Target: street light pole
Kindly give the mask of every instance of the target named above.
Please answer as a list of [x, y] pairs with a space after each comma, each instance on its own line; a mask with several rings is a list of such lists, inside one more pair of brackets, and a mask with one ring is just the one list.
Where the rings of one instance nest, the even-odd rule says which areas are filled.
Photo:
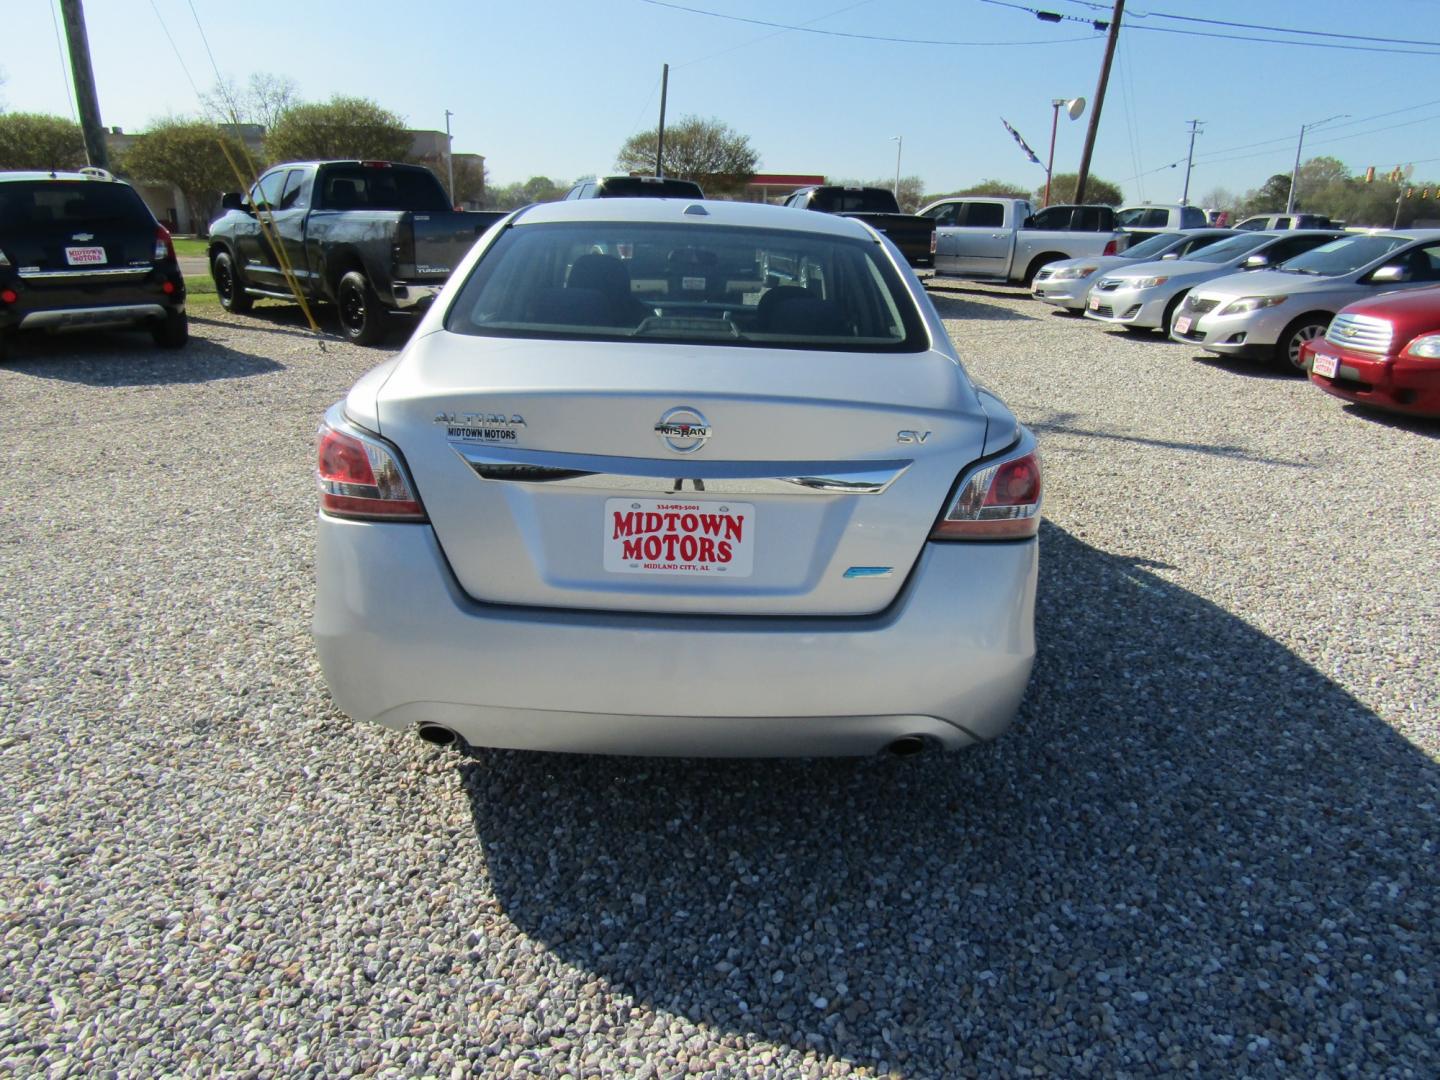
[[1290, 187], [1285, 213], [1290, 214], [1294, 212], [1296, 200], [1296, 188], [1304, 137], [1307, 130], [1317, 127], [1334, 120], [1348, 118], [1351, 114], [1338, 114], [1323, 120], [1302, 125], [1300, 132], [1294, 164], [1292, 171]]
[[903, 146], [903, 136], [891, 137], [890, 141], [897, 141], [896, 171], [895, 178], [894, 192], [898, 204], [899, 196], [900, 175], [901, 161], [901, 153]]
[[447, 144], [447, 172], [449, 184], [449, 193], [452, 205], [458, 205], [454, 184], [453, 161], [453, 139], [451, 135], [450, 120], [453, 114], [451, 110], [445, 109]]

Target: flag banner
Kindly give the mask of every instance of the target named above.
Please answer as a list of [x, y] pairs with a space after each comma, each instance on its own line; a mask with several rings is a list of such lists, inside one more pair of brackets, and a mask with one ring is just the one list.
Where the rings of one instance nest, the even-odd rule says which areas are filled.
[[1001, 116], [1002, 124], [1015, 140], [1032, 163], [1042, 165], [1041, 161], [1019, 133]]

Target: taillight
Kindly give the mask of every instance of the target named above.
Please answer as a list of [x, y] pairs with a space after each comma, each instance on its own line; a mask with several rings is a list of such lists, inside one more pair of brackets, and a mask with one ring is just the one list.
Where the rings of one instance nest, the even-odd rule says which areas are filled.
[[424, 521], [427, 517], [414, 494], [394, 450], [379, 440], [362, 435], [350, 427], [340, 428], [330, 414], [320, 427], [317, 440], [317, 477], [323, 512], [336, 517], [396, 521]]
[[174, 260], [176, 256], [170, 232], [165, 227], [157, 225], [155, 237], [153, 256], [154, 261]]
[[933, 256], [937, 250], [937, 232], [932, 231], [929, 238], [929, 251]]
[[1119, 253], [1118, 239], [1111, 238], [1106, 244], [1101, 255], [1108, 256], [1115, 255]]
[[1038, 532], [1042, 491], [1041, 466], [1032, 438], [1027, 438], [1017, 454], [979, 466], [964, 478], [955, 497], [932, 531], [932, 540], [1017, 539], [1032, 537]]
[[18, 293], [11, 289], [0, 290], [0, 302], [7, 304], [14, 304], [18, 299]]

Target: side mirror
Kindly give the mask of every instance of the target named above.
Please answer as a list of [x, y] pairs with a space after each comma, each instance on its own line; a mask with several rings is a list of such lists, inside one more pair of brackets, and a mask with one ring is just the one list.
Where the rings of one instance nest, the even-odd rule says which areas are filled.
[[1252, 270], [1265, 268], [1270, 265], [1270, 261], [1269, 257], [1263, 254], [1256, 254], [1248, 257], [1243, 261], [1240, 267], [1241, 270]]
[[1023, 219], [1021, 227], [1027, 229], [1034, 228], [1035, 218], [1033, 214]]
[[221, 202], [222, 209], [226, 211], [235, 210], [242, 210], [246, 209], [244, 197], [240, 192], [227, 192], [222, 195]]
[[1412, 278], [1409, 269], [1403, 266], [1393, 264], [1380, 267], [1370, 274], [1370, 281], [1374, 283], [1400, 283], [1407, 282]]

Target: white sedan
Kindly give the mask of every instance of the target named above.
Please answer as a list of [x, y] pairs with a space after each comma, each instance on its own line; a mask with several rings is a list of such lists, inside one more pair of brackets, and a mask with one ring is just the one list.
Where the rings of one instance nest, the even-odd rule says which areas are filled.
[[326, 680], [345, 712], [442, 743], [569, 751], [728, 756], [847, 754], [961, 747], [997, 736], [1012, 720], [1031, 671], [1041, 483], [1034, 439], [996, 396], [971, 383], [927, 295], [890, 241], [846, 218], [736, 202], [629, 199], [553, 203], [521, 210], [489, 231], [460, 266], [401, 354], [369, 373], [324, 418], [317, 451], [320, 504], [314, 632]]

